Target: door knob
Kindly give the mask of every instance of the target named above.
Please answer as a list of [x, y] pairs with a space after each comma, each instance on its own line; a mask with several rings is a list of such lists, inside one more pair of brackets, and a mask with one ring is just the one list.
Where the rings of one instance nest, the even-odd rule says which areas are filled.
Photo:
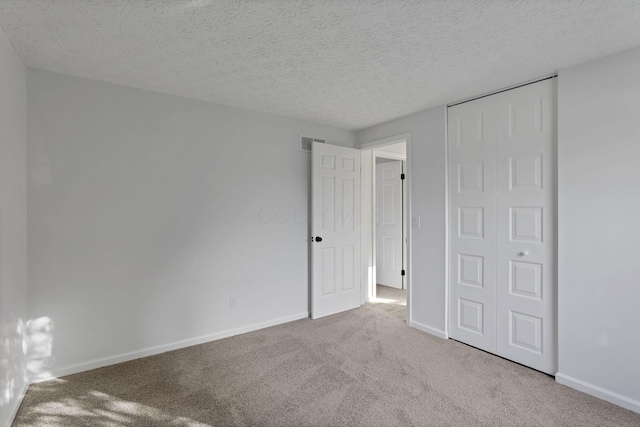
[[315, 241], [317, 242], [321, 242], [322, 240], [322, 238], [318, 236], [316, 238], [315, 236]]
[[530, 253], [529, 252], [525, 250], [518, 253], [520, 254], [517, 255], [522, 256], [526, 256]]

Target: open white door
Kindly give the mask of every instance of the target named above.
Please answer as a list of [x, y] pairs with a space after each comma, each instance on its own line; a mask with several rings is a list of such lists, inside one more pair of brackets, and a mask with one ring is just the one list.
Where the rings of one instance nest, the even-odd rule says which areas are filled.
[[376, 274], [377, 284], [402, 289], [402, 275], [403, 261], [402, 238], [403, 234], [402, 183], [401, 177], [402, 173], [402, 160], [388, 162], [376, 164], [376, 237], [377, 251]]
[[359, 150], [349, 148], [314, 142], [312, 146], [312, 237], [311, 248], [312, 254], [311, 317], [315, 319], [359, 307], [360, 303], [360, 205], [361, 155]]

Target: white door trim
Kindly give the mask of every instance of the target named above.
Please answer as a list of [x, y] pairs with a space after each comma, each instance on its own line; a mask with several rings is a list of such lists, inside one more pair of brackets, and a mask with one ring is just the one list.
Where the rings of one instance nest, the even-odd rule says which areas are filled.
[[[370, 168], [371, 172], [369, 177], [363, 176], [363, 184], [365, 179], [372, 181], [371, 191], [372, 211], [375, 206], [375, 160], [378, 153], [381, 157], [404, 160], [405, 179], [404, 184], [404, 236], [406, 240], [405, 247], [406, 252], [403, 261], [406, 274], [404, 278], [405, 287], [407, 291], [407, 325], [411, 325], [412, 314], [411, 283], [411, 229], [408, 225], [411, 220], [411, 133], [406, 133], [361, 144], [357, 148], [363, 151], [363, 164], [365, 153], [371, 154]], [[403, 142], [406, 144], [406, 155], [384, 151], [384, 146]], [[369, 234], [375, 239], [375, 222], [362, 220], [362, 235]], [[368, 251], [362, 246], [362, 262], [364, 271], [370, 271], [371, 266], [366, 254]], [[372, 240], [371, 245], [373, 267], [375, 266], [376, 256], [375, 240]], [[363, 282], [363, 302], [369, 298], [366, 294], [367, 287]], [[375, 284], [375, 269], [371, 269], [372, 281], [366, 284]], [[364, 281], [369, 276], [365, 274], [360, 277]], [[363, 194], [362, 198], [363, 204], [367, 195]], [[366, 191], [365, 185], [361, 185], [362, 191]], [[373, 286], [373, 295], [375, 295], [375, 286]]]
[[450, 231], [449, 233], [450, 222], [449, 218], [450, 212], [450, 196], [449, 161], [449, 106], [445, 110], [445, 120], [444, 124], [445, 134], [445, 215], [445, 262], [445, 307], [444, 311], [445, 315], [445, 326], [444, 331], [445, 339], [449, 339], [450, 333], [450, 323], [449, 318], [450, 314], [449, 309], [450, 300], [449, 296], [450, 292], [450, 272], [449, 274], [450, 268], [449, 254], [450, 248]]
[[396, 153], [391, 152], [378, 149], [373, 149], [373, 153], [376, 158], [383, 158], [387, 159], [396, 160], [406, 161], [407, 156], [402, 154]]
[[356, 148], [361, 150], [365, 150], [375, 148], [380, 148], [385, 146], [403, 142], [407, 142], [407, 154], [409, 153], [409, 149], [411, 138], [411, 133], [405, 133], [398, 135], [384, 138], [361, 144], [355, 147]]

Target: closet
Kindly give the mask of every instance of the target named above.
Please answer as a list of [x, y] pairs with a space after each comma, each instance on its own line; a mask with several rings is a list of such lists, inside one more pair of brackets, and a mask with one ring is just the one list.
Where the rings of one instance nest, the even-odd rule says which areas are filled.
[[448, 112], [449, 200], [449, 333], [452, 338], [552, 375], [556, 373], [556, 329], [556, 238], [555, 223], [556, 201], [556, 77], [449, 107]]

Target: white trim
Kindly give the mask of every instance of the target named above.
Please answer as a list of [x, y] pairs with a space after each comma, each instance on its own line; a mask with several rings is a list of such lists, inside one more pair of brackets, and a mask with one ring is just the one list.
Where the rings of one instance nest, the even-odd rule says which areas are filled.
[[449, 230], [450, 224], [449, 216], [450, 212], [449, 206], [450, 200], [449, 195], [450, 191], [449, 172], [449, 134], [448, 136], [449, 121], [448, 114], [449, 108], [445, 108], [445, 121], [444, 125], [445, 133], [445, 210], [445, 291], [445, 306], [444, 310], [445, 314], [445, 333], [448, 335], [450, 321], [449, 317], [450, 289], [450, 256], [449, 252], [450, 246], [450, 240], [451, 234]]
[[416, 329], [442, 339], [449, 339], [448, 333], [445, 331], [428, 326], [423, 324], [416, 321], [411, 321], [410, 326]]
[[405, 133], [403, 134], [389, 137], [361, 144], [355, 147], [356, 148], [362, 150], [373, 148], [377, 148], [398, 143], [406, 141], [408, 145], [411, 138], [411, 133]]
[[412, 305], [412, 288], [411, 284], [412, 278], [411, 268], [412, 264], [412, 228], [411, 224], [412, 214], [412, 199], [411, 186], [412, 181], [411, 177], [412, 149], [412, 140], [410, 132], [402, 135], [406, 142], [405, 178], [406, 194], [406, 204], [407, 208], [405, 213], [406, 235], [406, 242], [407, 254], [404, 261], [406, 264], [406, 276], [405, 274], [407, 306], [406, 320], [407, 324], [411, 324], [413, 310]]
[[377, 226], [376, 222], [377, 198], [377, 174], [376, 151], [378, 150], [372, 149], [371, 168], [371, 201], [372, 213], [371, 220], [372, 218], [370, 233], [371, 231], [371, 244], [372, 264], [374, 267], [372, 270], [372, 285], [371, 294], [373, 298], [377, 298], [377, 258], [378, 254], [377, 249]]
[[[405, 272], [405, 276], [402, 277], [402, 285], [404, 290], [407, 291], [406, 274], [408, 270], [408, 264], [407, 260], [409, 255], [408, 244], [408, 236], [409, 224], [407, 223], [407, 219], [406, 212], [410, 209], [408, 208], [409, 204], [407, 186], [407, 180], [406, 179], [402, 181], [402, 193], [403, 197], [402, 204], [402, 211], [404, 215], [402, 229], [402, 252], [403, 250], [402, 263], [403, 263], [402, 268]], [[407, 165], [406, 158], [402, 163], [402, 173], [408, 175], [406, 163]], [[406, 321], [409, 322], [409, 318], [407, 315]]]
[[5, 420], [0, 420], [0, 425], [5, 425], [10, 426], [13, 422], [21, 405], [26, 393], [29, 383], [25, 383], [21, 388], [18, 394], [16, 399], [14, 401], [12, 406], [8, 412], [8, 418]]
[[407, 154], [401, 154], [387, 151], [379, 149], [374, 149], [373, 152], [374, 153], [374, 157], [381, 158], [396, 160], [406, 161], [407, 156], [405, 155]]
[[635, 412], [640, 413], [640, 401], [635, 400], [625, 396], [606, 389], [589, 383], [558, 372], [555, 377], [558, 383], [567, 386], [612, 403]]
[[102, 367], [125, 362], [166, 352], [213, 341], [270, 327], [310, 317], [309, 313], [305, 312], [289, 316], [260, 323], [245, 326], [238, 328], [167, 344], [115, 355], [90, 361], [59, 368], [45, 374], [31, 378], [31, 383], [36, 383], [52, 379], [82, 372]]

